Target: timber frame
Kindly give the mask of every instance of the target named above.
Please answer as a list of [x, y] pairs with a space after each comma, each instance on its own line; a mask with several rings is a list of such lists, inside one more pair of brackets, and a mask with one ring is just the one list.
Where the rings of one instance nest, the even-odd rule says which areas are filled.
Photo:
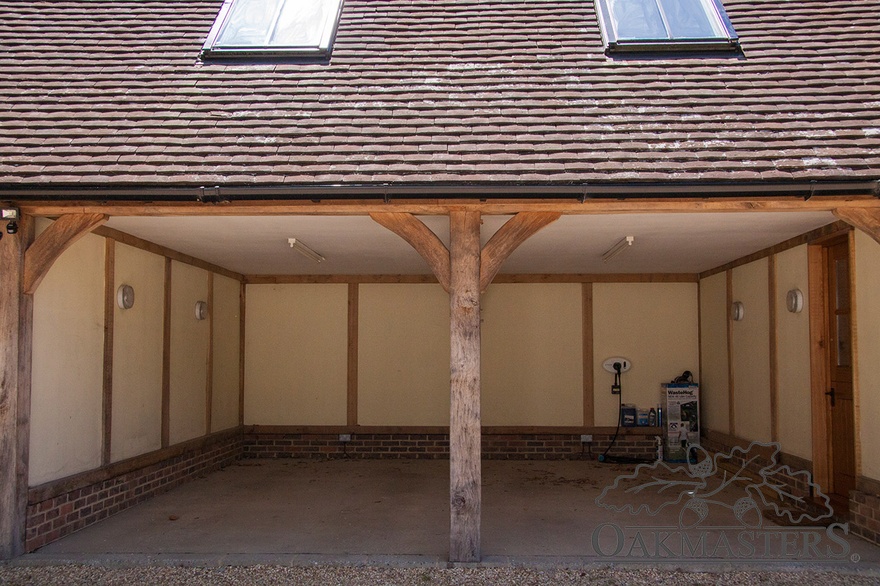
[[[388, 202], [383, 200], [271, 201], [233, 201], [218, 203], [166, 203], [75, 201], [17, 201], [23, 215], [20, 233], [0, 240], [3, 277], [0, 281], [0, 331], [3, 335], [0, 392], [0, 506], [11, 513], [0, 517], [0, 558], [7, 559], [23, 553], [27, 486], [32, 314], [33, 294], [54, 261], [77, 239], [90, 232], [114, 232], [100, 227], [110, 216], [365, 215], [399, 235], [418, 251], [450, 296], [451, 377], [450, 450], [450, 562], [480, 561], [480, 448], [480, 298], [499, 271], [507, 256], [534, 233], [566, 214], [670, 213], [800, 211], [828, 211], [880, 242], [880, 201], [875, 194], [876, 186], [868, 185], [862, 194], [838, 196], [817, 195], [808, 199], [789, 195], [751, 199], [744, 197], [556, 200], [552, 199], [508, 200], [417, 200]], [[415, 215], [450, 215], [450, 245], [449, 250]], [[514, 215], [484, 247], [480, 247], [479, 231], [481, 215]], [[33, 218], [39, 216], [59, 218], [52, 227], [33, 239]], [[349, 312], [357, 316], [357, 283], [350, 279]], [[584, 305], [591, 303], [590, 279], [584, 279]], [[356, 368], [349, 367], [349, 386], [356, 386]], [[356, 404], [349, 403], [348, 421], [356, 420]], [[242, 308], [244, 308], [244, 282], [262, 282], [257, 276], [242, 281]], [[163, 429], [163, 447], [168, 447], [167, 429]], [[585, 406], [585, 420], [592, 418], [592, 412]], [[118, 232], [118, 238], [132, 238]]]

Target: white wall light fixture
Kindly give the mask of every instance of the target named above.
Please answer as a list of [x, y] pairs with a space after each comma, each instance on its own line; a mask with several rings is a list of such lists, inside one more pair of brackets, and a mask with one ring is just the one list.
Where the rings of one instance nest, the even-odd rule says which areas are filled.
[[627, 358], [616, 356], [614, 357], [610, 357], [603, 361], [603, 369], [613, 374], [617, 372], [617, 367], [619, 367], [621, 373], [626, 372], [631, 369], [631, 363]]
[[804, 304], [804, 296], [802, 290], [795, 288], [788, 291], [786, 298], [786, 305], [789, 312], [794, 313], [799, 313], [803, 310]]
[[291, 247], [301, 254], [317, 263], [323, 262], [326, 258], [307, 246], [298, 239], [296, 238], [288, 238], [288, 242]]
[[195, 304], [195, 316], [198, 321], [205, 320], [208, 316], [208, 306], [207, 302], [203, 301], [197, 301]]
[[133, 306], [135, 297], [134, 296], [134, 289], [130, 285], [124, 284], [117, 289], [117, 304], [120, 309], [129, 309]]
[[621, 253], [629, 247], [633, 245], [634, 240], [634, 236], [626, 236], [608, 250], [602, 255], [603, 261], [606, 263]]
[[744, 307], [743, 303], [739, 301], [736, 301], [731, 304], [730, 316], [733, 321], [741, 321], [744, 317]]

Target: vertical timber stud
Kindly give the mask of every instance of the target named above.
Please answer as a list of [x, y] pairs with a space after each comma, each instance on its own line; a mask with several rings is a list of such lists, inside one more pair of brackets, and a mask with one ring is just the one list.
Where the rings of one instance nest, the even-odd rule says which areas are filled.
[[358, 422], [358, 378], [359, 358], [358, 341], [359, 335], [358, 331], [359, 323], [359, 285], [355, 283], [348, 283], [348, 347], [347, 370], [347, 410], [346, 421], [348, 426], [356, 426]]
[[728, 406], [729, 412], [728, 433], [732, 436], [736, 436], [735, 427], [735, 386], [733, 356], [733, 321], [730, 308], [733, 302], [733, 275], [731, 269], [726, 272], [726, 309], [727, 317], [726, 321], [727, 325], [727, 351], [728, 373]]
[[240, 285], [239, 302], [239, 375], [238, 398], [238, 425], [243, 427], [244, 421], [244, 411], [245, 399], [244, 395], [245, 381], [245, 346], [246, 324], [246, 285], [243, 281]]
[[103, 418], [102, 423], [103, 437], [102, 464], [107, 465], [111, 462], [112, 454], [112, 401], [113, 367], [114, 327], [116, 299], [115, 288], [115, 241], [110, 238], [105, 238], [105, 272], [104, 295], [104, 334], [103, 357], [103, 383], [102, 404]]
[[22, 217], [18, 235], [4, 237], [0, 242], [0, 560], [7, 560], [24, 553], [28, 476], [28, 461], [30, 414], [30, 391], [32, 312], [32, 296], [23, 294], [25, 251], [33, 238], [33, 223], [30, 217]]
[[583, 392], [583, 426], [590, 427], [595, 425], [594, 406], [594, 363], [593, 340], [593, 283], [582, 283], [582, 360]]
[[208, 346], [206, 358], [206, 385], [205, 394], [206, 398], [205, 415], [205, 421], [206, 435], [211, 434], [213, 425], [213, 389], [214, 383], [213, 379], [214, 359], [214, 272], [208, 272], [207, 279], [207, 304], [209, 309], [208, 314]]
[[450, 562], [476, 562], [480, 560], [481, 478], [480, 357], [480, 212], [452, 211], [450, 215], [450, 333], [451, 337], [450, 442]]
[[170, 438], [170, 392], [171, 376], [170, 372], [171, 362], [170, 346], [171, 340], [171, 304], [172, 298], [171, 294], [172, 280], [172, 259], [165, 257], [164, 297], [163, 312], [163, 357], [162, 380], [161, 425], [161, 446], [164, 448], [169, 446]]
[[776, 300], [777, 292], [777, 280], [776, 255], [770, 255], [768, 259], [769, 307], [770, 335], [769, 339], [770, 385], [770, 407], [771, 429], [771, 442], [779, 442], [778, 432], [779, 426], [778, 422], [779, 404], [778, 343], [778, 320]]

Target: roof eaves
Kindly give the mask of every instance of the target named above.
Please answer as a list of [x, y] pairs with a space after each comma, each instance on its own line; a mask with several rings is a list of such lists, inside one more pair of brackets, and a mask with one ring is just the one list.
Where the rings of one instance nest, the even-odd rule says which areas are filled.
[[0, 185], [0, 200], [42, 202], [53, 201], [144, 202], [194, 202], [215, 203], [237, 201], [274, 201], [376, 199], [528, 199], [631, 199], [648, 198], [669, 199], [703, 197], [709, 198], [744, 197], [759, 199], [777, 197], [798, 197], [806, 200], [815, 195], [842, 197], [880, 197], [880, 179], [867, 180], [837, 180], [786, 182], [703, 182], [653, 183], [649, 182], [613, 183], [543, 183], [539, 184], [517, 183], [409, 183], [313, 184], [265, 186], [235, 185], [193, 185], [159, 186], [151, 184], [51, 185]]

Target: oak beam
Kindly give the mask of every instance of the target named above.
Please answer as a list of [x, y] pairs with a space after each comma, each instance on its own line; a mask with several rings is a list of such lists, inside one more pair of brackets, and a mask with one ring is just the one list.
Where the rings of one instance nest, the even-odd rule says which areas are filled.
[[[644, 212], [669, 213], [715, 212], [810, 211], [829, 211], [839, 208], [880, 208], [880, 200], [873, 194], [876, 184], [865, 183], [865, 195], [814, 195], [807, 200], [801, 195], [772, 194], [764, 196], [746, 196], [720, 191], [713, 197], [706, 197], [706, 188], [700, 188], [700, 196], [689, 197], [673, 190], [660, 190], [652, 197], [618, 197], [588, 198], [582, 202], [579, 197], [555, 198], [550, 194], [545, 197], [484, 200], [485, 193], [469, 198], [450, 198], [445, 195], [437, 198], [393, 198], [389, 204], [381, 196], [370, 199], [333, 199], [329, 198], [279, 201], [275, 200], [235, 200], [221, 205], [185, 202], [158, 202], [153, 197], [150, 201], [114, 202], [83, 200], [33, 202], [21, 201], [19, 207], [23, 214], [50, 216], [71, 213], [103, 213], [112, 216], [222, 216], [295, 215], [359, 215], [403, 212], [418, 215], [446, 215], [452, 210], [477, 211], [484, 215], [514, 214], [523, 211], [552, 211], [567, 214], [611, 214]], [[639, 189], [643, 194], [648, 187], [640, 185]], [[765, 185], [766, 190], [774, 187]]]
[[476, 562], [480, 560], [481, 483], [480, 349], [480, 214], [476, 212], [456, 211], [450, 214], [451, 257], [450, 292], [451, 379], [450, 404], [450, 562]]
[[561, 212], [520, 212], [504, 224], [490, 239], [481, 252], [481, 264], [480, 291], [484, 293], [500, 269], [502, 264], [515, 249], [542, 228], [555, 221], [561, 216]]
[[23, 294], [24, 256], [33, 234], [33, 223], [31, 217], [25, 216], [21, 220], [18, 236], [6, 236], [0, 240], [0, 330], [0, 560], [7, 560], [24, 553], [28, 479], [30, 412], [31, 351], [33, 298]]
[[38, 237], [25, 253], [24, 274], [24, 293], [32, 295], [55, 261], [63, 252], [78, 240], [108, 220], [108, 216], [103, 214], [86, 213], [82, 214], [67, 214], [60, 217]]
[[411, 245], [426, 261], [439, 282], [446, 292], [450, 292], [450, 252], [442, 242], [426, 225], [413, 215], [409, 213], [393, 212], [385, 212], [381, 213], [371, 213], [370, 217], [376, 222], [398, 235]]
[[880, 244], [880, 209], [874, 208], [865, 208], [846, 207], [833, 210], [834, 215], [852, 226], [864, 232]]

